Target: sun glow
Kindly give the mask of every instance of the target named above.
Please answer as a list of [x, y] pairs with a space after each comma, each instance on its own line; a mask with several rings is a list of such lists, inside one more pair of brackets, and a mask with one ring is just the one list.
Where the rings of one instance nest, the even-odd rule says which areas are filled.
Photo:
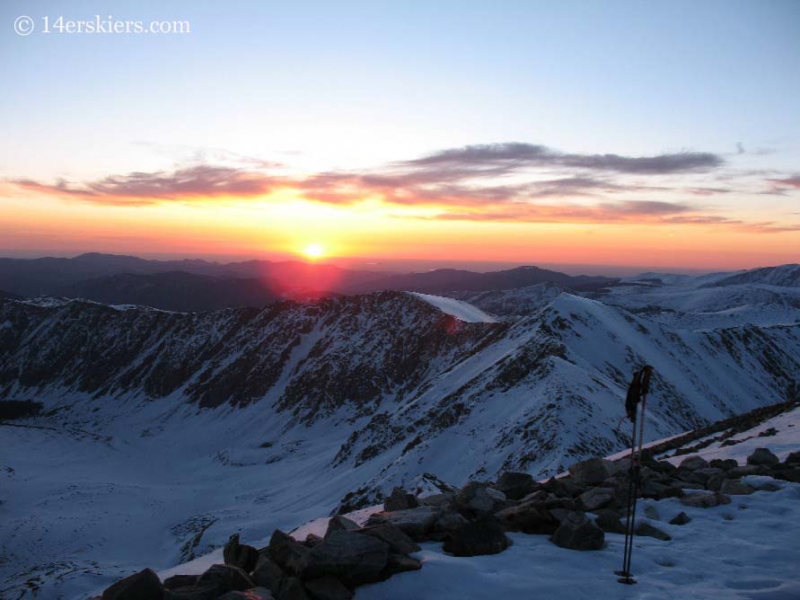
[[312, 260], [317, 260], [321, 258], [325, 255], [325, 248], [321, 244], [313, 243], [306, 246], [301, 252], [308, 258]]

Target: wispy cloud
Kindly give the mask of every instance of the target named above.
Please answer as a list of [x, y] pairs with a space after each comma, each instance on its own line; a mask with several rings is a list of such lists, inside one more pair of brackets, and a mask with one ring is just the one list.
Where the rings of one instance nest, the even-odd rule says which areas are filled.
[[[269, 200], [272, 193], [283, 189], [309, 201], [345, 206], [373, 200], [398, 209], [397, 215], [405, 215], [404, 207], [434, 208], [436, 220], [607, 223], [627, 222], [745, 228], [752, 232], [773, 233], [798, 230], [793, 224], [745, 223], [694, 203], [698, 197], [726, 194], [738, 191], [735, 177], [726, 177], [724, 187], [713, 183], [727, 172], [719, 169], [726, 164], [720, 155], [704, 152], [687, 152], [641, 156], [566, 153], [541, 145], [514, 142], [501, 144], [473, 145], [450, 149], [364, 171], [334, 171], [288, 175], [284, 165], [244, 157], [223, 151], [201, 151], [190, 166], [181, 166], [171, 171], [135, 172], [85, 182], [12, 180], [17, 188], [98, 204], [113, 205], [149, 205], [166, 202], [201, 202], [226, 198]], [[765, 178], [775, 172], [760, 172], [757, 182], [769, 181], [775, 194], [800, 188], [800, 176]], [[667, 197], [669, 201], [652, 198]]]
[[102, 204], [125, 205], [146, 205], [165, 201], [214, 199], [221, 197], [240, 197], [247, 198], [265, 195], [274, 189], [276, 181], [259, 172], [220, 166], [200, 165], [167, 172], [135, 172], [124, 175], [112, 175], [99, 180], [73, 184], [62, 179], [53, 184], [47, 184], [31, 180], [13, 180], [20, 187], [28, 190], [78, 198], [83, 200]]

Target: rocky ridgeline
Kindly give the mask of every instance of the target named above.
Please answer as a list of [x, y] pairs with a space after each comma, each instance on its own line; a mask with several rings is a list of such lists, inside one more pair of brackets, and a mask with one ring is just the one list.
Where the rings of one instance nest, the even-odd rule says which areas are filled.
[[[388, 579], [396, 573], [421, 569], [421, 561], [408, 555], [420, 550], [418, 542], [443, 542], [443, 550], [458, 557], [500, 553], [512, 544], [506, 532], [548, 535], [552, 544], [572, 550], [597, 550], [605, 547], [604, 533], [624, 533], [623, 517], [630, 491], [629, 458], [614, 462], [594, 457], [571, 466], [568, 475], [541, 483], [524, 473], [504, 473], [496, 483], [469, 482], [463, 488], [421, 498], [396, 487], [385, 501], [383, 511], [371, 515], [363, 527], [341, 515], [330, 519], [324, 538], [311, 534], [302, 542], [276, 529], [267, 547], [259, 549], [240, 543], [238, 534], [232, 536], [223, 551], [225, 564], [215, 564], [201, 575], [177, 575], [162, 581], [149, 568], [113, 584], [102, 593], [102, 600], [350, 600], [358, 586]], [[707, 461], [696, 455], [685, 458], [679, 466], [645, 457], [640, 468], [641, 497], [652, 499], [678, 498], [686, 506], [707, 508], [731, 502], [730, 495], [747, 495], [759, 490], [774, 491], [779, 487], [768, 480], [743, 481], [743, 476], [758, 475], [800, 483], [800, 452], [791, 453], [783, 463], [767, 448], [758, 448], [742, 466], [732, 459]], [[635, 534], [670, 540], [670, 535], [644, 521], [636, 525]], [[669, 521], [673, 525], [686, 525], [691, 519], [682, 511]]]

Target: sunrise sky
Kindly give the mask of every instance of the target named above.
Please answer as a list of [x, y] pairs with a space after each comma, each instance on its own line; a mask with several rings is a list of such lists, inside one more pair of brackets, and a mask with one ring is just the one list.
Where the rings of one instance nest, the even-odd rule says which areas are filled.
[[[76, 1], [68, 3], [6, 0], [0, 4], [0, 123], [0, 255], [33, 257], [99, 251], [154, 257], [202, 257], [218, 259], [301, 257], [358, 264], [425, 259], [442, 266], [478, 261], [527, 264], [633, 265], [667, 269], [732, 269], [800, 262], [800, 3], [795, 0], [717, 1], [362, 1], [320, 2], [290, 1]], [[115, 21], [189, 25], [184, 33], [67, 32], [68, 20], [111, 27]]]

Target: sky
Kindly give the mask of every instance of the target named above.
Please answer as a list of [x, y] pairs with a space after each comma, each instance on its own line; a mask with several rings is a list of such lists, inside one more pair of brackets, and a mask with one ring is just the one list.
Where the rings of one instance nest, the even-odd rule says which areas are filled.
[[800, 5], [794, 0], [671, 2], [609, 1], [386, 2], [162, 1], [4, 1], [0, 6], [0, 124], [0, 256], [70, 256], [95, 250], [152, 257], [287, 258], [370, 264], [422, 260], [441, 266], [471, 263], [637, 265], [666, 269], [735, 269], [800, 262]]

